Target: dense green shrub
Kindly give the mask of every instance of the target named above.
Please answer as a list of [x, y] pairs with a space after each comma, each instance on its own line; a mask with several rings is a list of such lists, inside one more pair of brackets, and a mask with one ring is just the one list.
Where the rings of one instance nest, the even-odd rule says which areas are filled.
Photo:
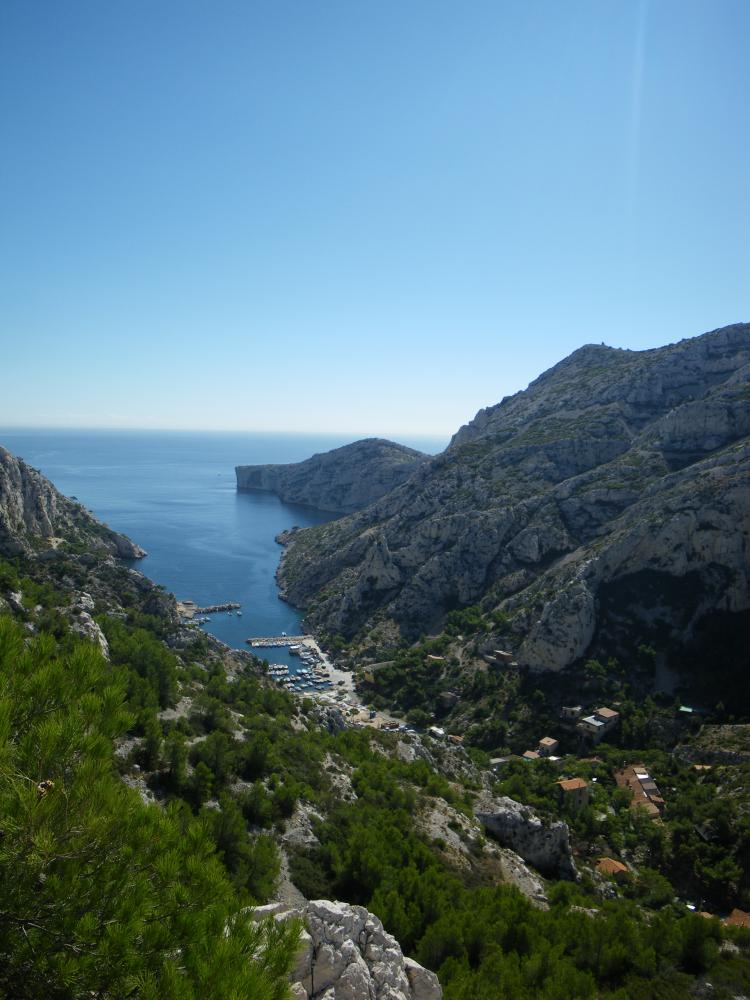
[[[111, 996], [155, 998], [226, 997], [282, 998], [286, 995], [285, 972], [295, 950], [296, 927], [256, 927], [241, 915], [242, 898], [235, 893], [214, 850], [207, 817], [196, 819], [183, 806], [163, 810], [143, 805], [138, 795], [122, 784], [112, 767], [112, 740], [132, 721], [124, 709], [125, 684], [122, 672], [113, 671], [93, 646], [83, 642], [62, 656], [48, 636], [25, 645], [21, 629], [7, 618], [0, 618], [0, 937], [0, 993], [17, 998]], [[231, 832], [217, 831], [241, 883], [250, 883], [249, 869], [266, 870], [269, 858], [233, 857]]]

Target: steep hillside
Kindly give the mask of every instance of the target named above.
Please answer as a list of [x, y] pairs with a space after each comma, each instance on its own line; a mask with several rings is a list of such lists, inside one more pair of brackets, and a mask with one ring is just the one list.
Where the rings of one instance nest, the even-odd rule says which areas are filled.
[[261, 490], [276, 493], [283, 501], [310, 505], [322, 510], [344, 513], [360, 510], [405, 481], [428, 458], [424, 454], [396, 443], [380, 439], [365, 439], [312, 457], [300, 463], [236, 467], [237, 490]]
[[61, 543], [70, 548], [79, 545], [88, 551], [112, 555], [127, 559], [138, 559], [146, 555], [145, 551], [123, 535], [111, 530], [91, 516], [81, 504], [62, 495], [42, 474], [0, 446], [0, 554], [16, 555], [47, 551], [52, 553]]
[[659, 349], [633, 352], [592, 345], [581, 348], [519, 393], [482, 412], [456, 434], [446, 452], [422, 464], [409, 480], [364, 510], [330, 524], [293, 533], [282, 561], [278, 578], [289, 600], [307, 609], [308, 622], [331, 633], [391, 641], [440, 628], [448, 611], [474, 604], [503, 627], [496, 640], [511, 646], [520, 664], [557, 671], [583, 655], [603, 621], [602, 589], [635, 581], [629, 606], [618, 610], [625, 629], [637, 616], [653, 617], [656, 607], [666, 627], [683, 638], [708, 609], [738, 611], [750, 606], [748, 535], [750, 531], [750, 325], [739, 324]]
[[[741, 994], [749, 969], [747, 936], [716, 919], [702, 920], [673, 899], [688, 890], [718, 909], [747, 904], [747, 881], [740, 867], [749, 840], [744, 773], [732, 764], [706, 779], [666, 754], [636, 754], [669, 792], [670, 839], [644, 829], [642, 818], [625, 806], [611, 771], [627, 751], [600, 746], [598, 758], [564, 758], [565, 773], [591, 780], [592, 806], [573, 817], [558, 794], [559, 766], [547, 760], [510, 762], [502, 780], [486, 770], [487, 756], [432, 734], [357, 729], [345, 710], [294, 697], [272, 684], [261, 662], [177, 621], [173, 597], [115, 558], [102, 540], [103, 525], [77, 515], [46, 481], [18, 468], [14, 552], [0, 554], [0, 732], [2, 833], [0, 863], [0, 995], [22, 998], [103, 996], [297, 998], [301, 1000], [431, 1000], [507, 996], [653, 1000], [696, 995], [709, 980], [717, 1000]], [[619, 887], [599, 874], [601, 850], [627, 860], [628, 882]]]

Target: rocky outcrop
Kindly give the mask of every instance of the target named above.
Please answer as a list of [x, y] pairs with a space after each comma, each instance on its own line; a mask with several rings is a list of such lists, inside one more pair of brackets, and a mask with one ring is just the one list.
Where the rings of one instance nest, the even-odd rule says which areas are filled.
[[365, 439], [312, 457], [300, 463], [277, 465], [236, 466], [237, 489], [241, 491], [271, 491], [287, 502], [303, 504], [338, 513], [347, 513], [362, 509], [408, 479], [417, 468], [427, 460], [427, 456], [413, 449], [382, 439]]
[[578, 876], [572, 857], [567, 824], [560, 821], [545, 823], [527, 806], [523, 805], [508, 797], [502, 797], [491, 803], [486, 803], [476, 814], [477, 818], [492, 835], [504, 846], [509, 848], [543, 874], [554, 877], [577, 880]]
[[39, 472], [0, 446], [0, 555], [30, 555], [36, 553], [42, 558], [54, 558], [57, 547], [64, 542], [86, 548], [87, 552], [115, 556], [126, 559], [137, 559], [146, 555], [145, 551], [121, 534], [111, 530], [89, 514], [81, 504], [65, 497]]
[[289, 908], [279, 903], [258, 907], [251, 911], [254, 920], [272, 917], [278, 921], [297, 917], [303, 924], [298, 955], [290, 977], [293, 995], [301, 1000], [441, 1000], [442, 991], [435, 974], [404, 956], [398, 943], [384, 928], [380, 920], [363, 907], [324, 900], [310, 901], [299, 908]]
[[[278, 578], [288, 600], [306, 609], [307, 624], [352, 638], [373, 632], [410, 639], [440, 628], [448, 610], [478, 603], [487, 615], [487, 643], [511, 649], [520, 665], [557, 671], [579, 659], [617, 627], [607, 601], [613, 587], [629, 593], [618, 609], [622, 628], [647, 621], [659, 605], [675, 639], [687, 639], [707, 609], [742, 610], [750, 606], [750, 325], [739, 324], [659, 349], [635, 352], [594, 345], [581, 348], [519, 393], [477, 414], [442, 454], [421, 463], [407, 481], [358, 513], [289, 535]], [[491, 631], [498, 617], [509, 623], [502, 634]]]
[[109, 659], [109, 644], [100, 626], [94, 619], [92, 614], [95, 608], [95, 602], [90, 594], [83, 592], [78, 595], [70, 610], [71, 624], [71, 632], [97, 644], [105, 658]]

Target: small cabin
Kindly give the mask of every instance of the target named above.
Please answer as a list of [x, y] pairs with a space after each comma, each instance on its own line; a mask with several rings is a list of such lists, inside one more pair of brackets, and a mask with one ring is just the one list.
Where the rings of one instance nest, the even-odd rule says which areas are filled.
[[578, 777], [574, 778], [561, 780], [556, 783], [558, 787], [560, 799], [563, 806], [574, 813], [588, 805], [589, 799], [589, 787], [587, 782], [581, 778]]

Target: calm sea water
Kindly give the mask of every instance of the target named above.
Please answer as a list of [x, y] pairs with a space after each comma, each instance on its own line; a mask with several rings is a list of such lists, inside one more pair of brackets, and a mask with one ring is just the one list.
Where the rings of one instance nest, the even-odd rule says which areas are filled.
[[[215, 614], [205, 628], [234, 648], [244, 648], [247, 637], [299, 632], [300, 613], [278, 599], [274, 576], [282, 549], [274, 540], [279, 532], [294, 525], [307, 526], [331, 520], [331, 515], [311, 508], [285, 504], [269, 493], [237, 493], [234, 465], [293, 462], [351, 441], [352, 437], [226, 433], [12, 430], [0, 431], [0, 444], [47, 476], [63, 494], [76, 497], [111, 528], [125, 533], [149, 552], [137, 568], [180, 598], [195, 600], [200, 606], [234, 600], [242, 604], [243, 615]], [[447, 445], [446, 439], [402, 438], [400, 442], [434, 454]], [[291, 662], [283, 649], [268, 650], [274, 662]]]

